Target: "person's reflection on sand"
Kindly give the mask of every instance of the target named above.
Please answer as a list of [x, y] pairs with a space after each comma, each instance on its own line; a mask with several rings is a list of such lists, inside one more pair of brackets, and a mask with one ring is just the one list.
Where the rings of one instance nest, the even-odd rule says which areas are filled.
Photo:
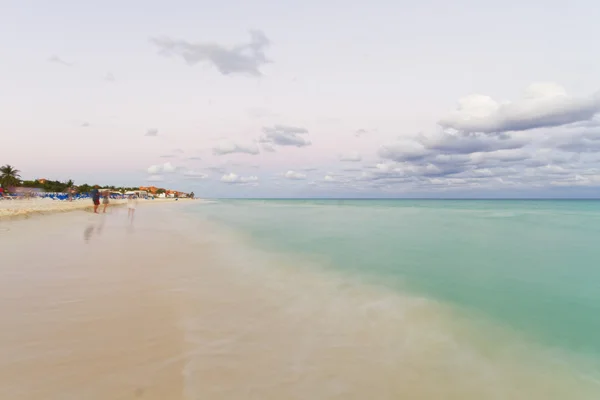
[[89, 225], [85, 228], [84, 233], [84, 241], [88, 244], [90, 240], [94, 230], [94, 225]]
[[90, 241], [94, 234], [100, 235], [102, 233], [104, 225], [104, 219], [105, 217], [103, 215], [98, 217], [99, 221], [88, 224], [84, 230], [84, 240], [87, 244]]

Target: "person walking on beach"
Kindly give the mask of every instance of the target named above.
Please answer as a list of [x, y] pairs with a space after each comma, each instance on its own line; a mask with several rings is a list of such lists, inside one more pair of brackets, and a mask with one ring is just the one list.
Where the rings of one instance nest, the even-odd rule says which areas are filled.
[[106, 213], [106, 210], [109, 204], [109, 191], [105, 191], [103, 194], [103, 197], [102, 202], [104, 206], [103, 211], [103, 213]]
[[137, 197], [134, 195], [129, 195], [127, 204], [128, 212], [128, 218], [129, 218], [131, 222], [133, 222], [134, 216], [135, 211], [137, 203]]
[[98, 188], [100, 188], [96, 185], [91, 191], [90, 194], [91, 194], [94, 206], [94, 213], [98, 213], [98, 210], [97, 212], [100, 202], [100, 194]]

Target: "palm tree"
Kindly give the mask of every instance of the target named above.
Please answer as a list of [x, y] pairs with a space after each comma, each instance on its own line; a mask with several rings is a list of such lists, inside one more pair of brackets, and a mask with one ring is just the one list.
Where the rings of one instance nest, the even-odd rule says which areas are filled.
[[17, 186], [20, 182], [20, 171], [16, 169], [12, 166], [8, 164], [0, 167], [0, 186], [6, 189], [13, 186]]

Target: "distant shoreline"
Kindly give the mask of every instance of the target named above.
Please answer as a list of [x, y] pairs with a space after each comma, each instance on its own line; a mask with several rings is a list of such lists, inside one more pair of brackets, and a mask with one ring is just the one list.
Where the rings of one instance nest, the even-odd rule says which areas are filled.
[[[93, 212], [93, 205], [90, 199], [67, 201], [62, 201], [38, 199], [30, 199], [28, 200], [4, 200], [0, 202], [0, 221], [23, 219], [31, 218], [36, 216], [77, 211]], [[168, 199], [140, 200], [138, 205], [151, 204], [163, 204], [167, 203], [171, 204], [176, 202], [175, 199], [170, 198]], [[110, 201], [109, 207], [121, 207], [127, 204], [127, 199], [117, 199]], [[186, 202], [191, 201], [191, 199], [178, 199], [178, 201]], [[99, 213], [104, 209], [102, 203], [99, 207]]]

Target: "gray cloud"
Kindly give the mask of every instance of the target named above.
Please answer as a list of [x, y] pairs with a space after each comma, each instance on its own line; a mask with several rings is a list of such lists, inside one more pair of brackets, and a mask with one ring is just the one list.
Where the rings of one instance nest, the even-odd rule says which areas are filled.
[[440, 121], [441, 128], [433, 133], [416, 135], [381, 147], [377, 153], [384, 161], [373, 166], [366, 166], [358, 176], [350, 179], [377, 190], [388, 191], [400, 190], [407, 191], [445, 191], [457, 189], [506, 190], [528, 190], [558, 186], [600, 186], [600, 126], [595, 116], [600, 109], [600, 97], [596, 95], [585, 98], [568, 97], [559, 86], [551, 84], [539, 84], [530, 86], [521, 100], [511, 103], [498, 103], [486, 96], [472, 96], [462, 100], [458, 112]]
[[259, 140], [263, 145], [265, 144], [275, 146], [288, 146], [303, 147], [311, 145], [311, 142], [307, 139], [301, 136], [308, 134], [308, 129], [282, 125], [276, 125], [272, 127], [263, 127], [263, 135]]
[[186, 159], [193, 161], [198, 161], [202, 160], [202, 158], [198, 156], [191, 156], [193, 157], [189, 157]]
[[593, 153], [600, 152], [600, 130], [595, 130], [593, 131], [580, 133], [571, 137], [567, 139], [563, 139], [562, 143], [558, 144], [557, 148], [568, 152], [581, 153]]
[[116, 81], [116, 79], [114, 75], [110, 72], [106, 74], [104, 78], [105, 81], [110, 82], [112, 83]]
[[217, 146], [213, 148], [213, 155], [223, 155], [236, 153], [240, 153], [254, 155], [258, 155], [260, 152], [258, 146], [255, 144], [240, 144], [229, 142], [225, 142], [227, 143], [222, 143]]
[[268, 143], [261, 143], [261, 148], [266, 152], [276, 152], [275, 148], [270, 144]]
[[81, 125], [81, 127], [89, 127], [91, 126], [89, 122], [83, 122]]
[[202, 62], [211, 64], [216, 67], [219, 72], [224, 75], [239, 74], [246, 74], [256, 76], [262, 76], [260, 68], [264, 65], [270, 62], [265, 55], [265, 49], [269, 46], [270, 42], [263, 32], [253, 29], [250, 33], [250, 42], [229, 47], [213, 43], [192, 43], [182, 40], [171, 39], [167, 37], [157, 38], [152, 38], [151, 41], [159, 49], [159, 53], [165, 56], [179, 56], [183, 58], [187, 64], [194, 65]]
[[591, 120], [600, 110], [600, 93], [584, 98], [577, 98], [568, 96], [563, 88], [553, 83], [538, 83], [528, 87], [522, 99], [512, 102], [498, 103], [489, 96], [477, 95], [471, 95], [464, 98], [459, 101], [458, 109], [438, 122], [443, 128], [453, 128], [463, 132], [475, 132], [492, 133], [512, 131], [522, 131], [540, 128], [556, 127]]
[[355, 136], [358, 137], [368, 134], [368, 131], [364, 129], [360, 128], [362, 129], [357, 129], [355, 132]]
[[145, 136], [154, 137], [158, 135], [158, 130], [156, 129], [148, 129], [145, 135]]
[[57, 55], [53, 55], [48, 58], [49, 63], [50, 62], [55, 63], [70, 67], [74, 65], [73, 63], [68, 63], [70, 62], [65, 61], [58, 56]]
[[477, 152], [489, 152], [506, 149], [516, 149], [521, 148], [529, 143], [529, 139], [511, 137], [507, 135], [493, 136], [477, 133], [468, 134], [466, 135], [459, 133], [454, 134], [443, 131], [440, 135], [428, 136], [421, 135], [419, 139], [420, 143], [429, 150], [437, 151], [448, 154], [469, 154]]

